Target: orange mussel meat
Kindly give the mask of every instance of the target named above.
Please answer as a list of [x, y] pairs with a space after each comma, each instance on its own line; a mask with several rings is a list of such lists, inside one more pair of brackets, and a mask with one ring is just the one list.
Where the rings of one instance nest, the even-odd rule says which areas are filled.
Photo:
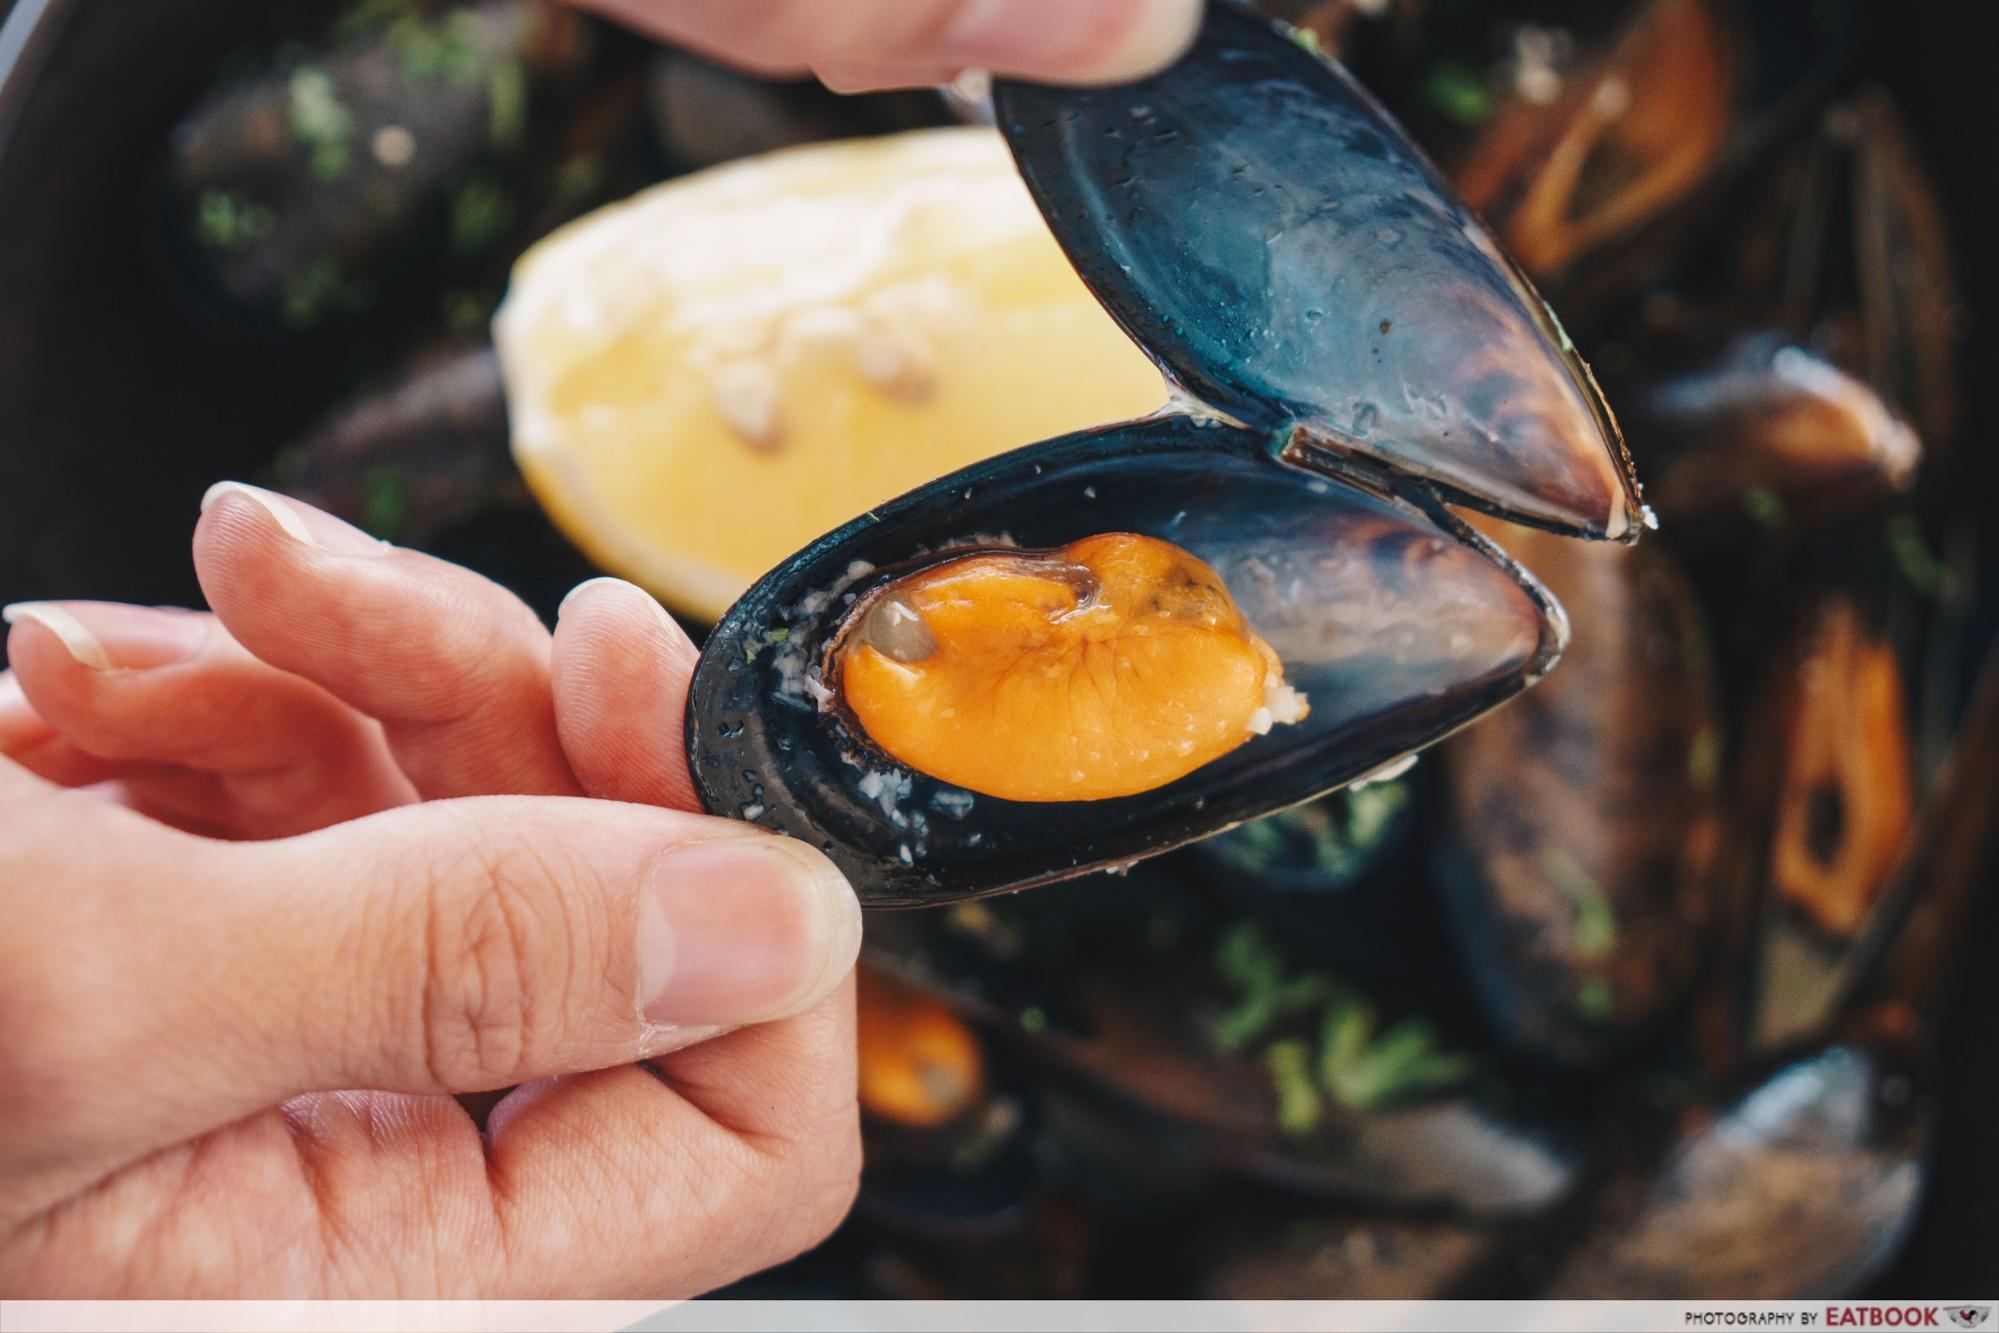
[[953, 558], [899, 579], [860, 605], [836, 649], [839, 699], [866, 735], [890, 756], [922, 772], [978, 793], [1026, 802], [1098, 800], [1142, 793], [1169, 784], [1278, 724], [1302, 719], [1306, 701], [1284, 684], [1282, 662], [1246, 622], [1219, 575], [1199, 558], [1167, 541], [1126, 533], [1088, 537], [1053, 551], [988, 550]]

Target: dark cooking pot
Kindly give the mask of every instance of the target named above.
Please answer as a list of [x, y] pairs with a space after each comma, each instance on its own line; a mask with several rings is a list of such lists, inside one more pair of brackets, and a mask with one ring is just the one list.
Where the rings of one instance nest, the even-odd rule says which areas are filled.
[[[254, 475], [348, 386], [333, 340], [368, 336], [370, 329], [353, 327], [306, 339], [191, 319], [157, 235], [154, 211], [164, 134], [211, 80], [218, 62], [250, 36], [311, 7], [280, 0], [0, 0], [5, 35], [0, 37], [0, 601], [63, 595], [189, 605], [199, 598], [185, 550], [199, 497], [217, 478]], [[443, 551], [505, 577], [544, 611], [590, 569], [543, 523], [524, 519], [502, 533], [470, 532]]]

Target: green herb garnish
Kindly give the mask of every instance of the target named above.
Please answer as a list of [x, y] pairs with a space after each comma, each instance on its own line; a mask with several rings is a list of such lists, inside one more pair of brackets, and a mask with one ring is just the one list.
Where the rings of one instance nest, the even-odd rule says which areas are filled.
[[[1469, 1076], [1475, 1066], [1467, 1054], [1442, 1050], [1435, 1028], [1424, 1020], [1409, 1017], [1380, 1032], [1376, 1008], [1351, 988], [1320, 972], [1287, 976], [1281, 957], [1253, 921], [1232, 927], [1216, 950], [1214, 964], [1223, 981], [1239, 994], [1239, 1004], [1215, 1024], [1211, 1034], [1219, 1048], [1230, 1051], [1254, 1051], [1273, 1083], [1280, 1127], [1292, 1134], [1308, 1134], [1318, 1126], [1324, 1098], [1353, 1111], [1365, 1111], [1450, 1087]], [[1316, 1025], [1317, 1046], [1299, 1032], [1301, 1021]]]
[[309, 262], [285, 280], [283, 292], [283, 315], [286, 323], [294, 329], [305, 330], [317, 325], [336, 304], [345, 285], [345, 275], [337, 263], [323, 256]]
[[489, 106], [488, 133], [489, 142], [499, 149], [509, 149], [518, 145], [525, 135], [528, 123], [529, 87], [526, 71], [520, 60], [509, 58], [493, 62], [486, 71], [486, 86]]
[[1572, 939], [1576, 953], [1585, 958], [1602, 958], [1615, 946], [1617, 931], [1615, 912], [1602, 886], [1569, 854], [1559, 849], [1551, 849], [1543, 855], [1543, 868], [1556, 888], [1567, 898], [1574, 912]]
[[1313, 1081], [1310, 1048], [1304, 1040], [1292, 1039], [1274, 1043], [1264, 1053], [1263, 1062], [1276, 1090], [1278, 1101], [1277, 1119], [1280, 1128], [1287, 1134], [1306, 1135], [1317, 1129], [1321, 1119], [1322, 1105], [1318, 1090]]
[[452, 211], [452, 244], [455, 252], [462, 257], [474, 257], [489, 250], [505, 237], [514, 220], [513, 204], [505, 192], [494, 182], [487, 180], [473, 180], [462, 187], [454, 197]]
[[204, 242], [214, 248], [227, 251], [238, 250], [268, 235], [275, 223], [275, 215], [270, 208], [234, 192], [223, 190], [206, 190], [197, 201], [197, 233]]
[[480, 23], [477, 13], [460, 10], [442, 24], [427, 23], [414, 12], [397, 19], [387, 31], [387, 40], [405, 78], [412, 83], [427, 84], [448, 81], [463, 87], [477, 86], [484, 77], [489, 62], [480, 42]]
[[1742, 494], [1741, 501], [1745, 511], [1751, 519], [1761, 526], [1768, 528], [1775, 527], [1782, 523], [1786, 512], [1786, 506], [1780, 494], [1770, 488], [1758, 487], [1749, 489]]
[[1417, 1018], [1405, 1019], [1377, 1035], [1377, 1016], [1373, 1006], [1358, 998], [1328, 1006], [1322, 1027], [1317, 1071], [1320, 1085], [1344, 1108], [1367, 1111], [1417, 1093], [1440, 1090], [1465, 1079], [1472, 1069], [1467, 1055], [1441, 1051], [1433, 1026]]
[[358, 0], [343, 10], [333, 29], [336, 40], [345, 44], [357, 44], [385, 32], [399, 21], [418, 20], [412, 0]]
[[1240, 994], [1238, 1005], [1215, 1021], [1213, 1035], [1218, 1045], [1227, 1050], [1243, 1050], [1268, 1033], [1281, 1020], [1311, 1010], [1327, 997], [1327, 979], [1314, 975], [1286, 978], [1282, 960], [1254, 922], [1244, 922], [1232, 929], [1224, 939], [1216, 955], [1216, 965], [1223, 978]]
[[1915, 515], [1904, 512], [1896, 514], [1887, 521], [1882, 532], [1890, 555], [1903, 578], [1921, 595], [1931, 600], [1942, 600], [1950, 590], [1950, 569], [1932, 550]]
[[1345, 885], [1362, 875], [1373, 863], [1411, 802], [1407, 784], [1394, 780], [1365, 784], [1245, 825], [1224, 835], [1219, 844], [1235, 861], [1253, 874], [1310, 869], [1321, 873], [1334, 885]]
[[1459, 63], [1446, 61], [1434, 66], [1420, 87], [1420, 96], [1425, 103], [1440, 114], [1461, 125], [1475, 127], [1485, 122], [1492, 115], [1493, 99], [1484, 81], [1476, 74]]
[[412, 507], [410, 490], [407, 479], [401, 471], [393, 467], [384, 466], [370, 469], [362, 476], [363, 500], [363, 525], [372, 535], [385, 540], [398, 540], [407, 530]]
[[1574, 1002], [1576, 1010], [1585, 1017], [1597, 1020], [1607, 1019], [1612, 1016], [1615, 1006], [1614, 993], [1610, 984], [1606, 979], [1596, 977], [1579, 980], [1574, 992]]
[[293, 135], [308, 151], [312, 173], [321, 180], [337, 180], [347, 169], [350, 157], [349, 140], [354, 124], [353, 114], [339, 96], [333, 80], [325, 70], [313, 65], [305, 65], [294, 71], [289, 83], [290, 122]]

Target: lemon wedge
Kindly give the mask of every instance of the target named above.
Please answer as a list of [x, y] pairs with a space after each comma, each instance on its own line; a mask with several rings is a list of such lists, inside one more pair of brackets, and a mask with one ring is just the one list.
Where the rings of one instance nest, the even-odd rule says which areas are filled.
[[712, 621], [762, 573], [820, 534], [911, 488], [964, 465], [1059, 433], [1149, 414], [1167, 399], [1163, 378], [1090, 295], [1053, 240], [995, 130], [963, 127], [807, 146], [726, 165], [657, 187], [560, 229], [522, 257], [494, 327], [509, 397], [515, 458], [551, 518], [596, 561], [691, 616]]

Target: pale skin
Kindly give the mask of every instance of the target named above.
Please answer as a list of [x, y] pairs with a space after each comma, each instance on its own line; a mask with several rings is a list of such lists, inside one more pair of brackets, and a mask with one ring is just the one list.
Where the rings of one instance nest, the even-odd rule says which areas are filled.
[[[193, 534], [193, 560], [212, 614], [61, 600], [9, 607], [8, 670], [0, 675], [0, 1015], [0, 1294], [21, 1297], [672, 1297], [696, 1294], [799, 1253], [837, 1226], [854, 1197], [859, 1169], [851, 971], [861, 931], [853, 893], [818, 851], [698, 812], [680, 738], [694, 647], [642, 591], [610, 579], [583, 585], [550, 631], [512, 594], [465, 569], [381, 544], [329, 516], [272, 494], [228, 484], [212, 491]], [[939, 82], [970, 66], [1063, 82], [1133, 78], [1169, 60], [1191, 37], [1199, 0], [594, 0], [620, 21], [766, 73], [814, 73], [850, 89]]]

